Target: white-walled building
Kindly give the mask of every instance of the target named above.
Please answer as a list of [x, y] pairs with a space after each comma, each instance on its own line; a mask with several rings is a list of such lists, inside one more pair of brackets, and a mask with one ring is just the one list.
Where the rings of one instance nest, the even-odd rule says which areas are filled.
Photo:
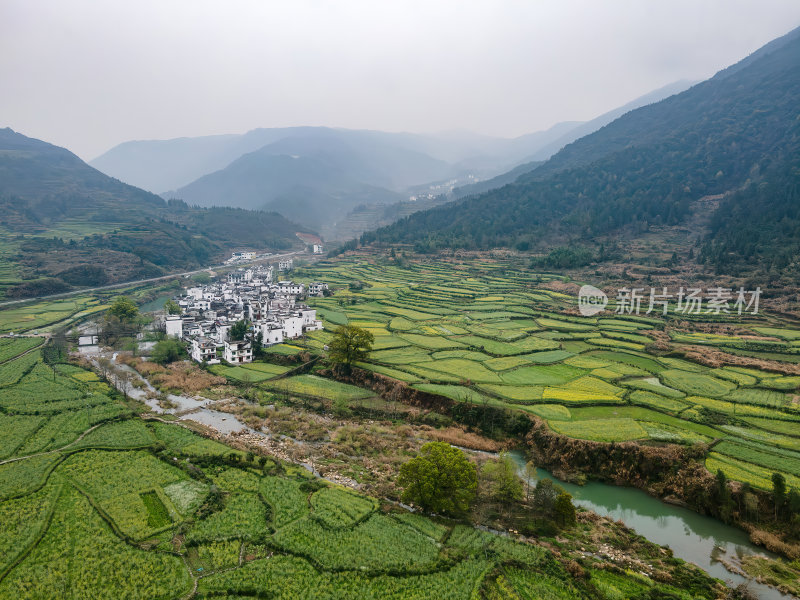
[[232, 364], [251, 363], [253, 358], [252, 344], [248, 341], [224, 341], [223, 357], [227, 362]]
[[167, 315], [165, 322], [166, 335], [169, 337], [181, 338], [183, 335], [183, 321], [179, 315]]
[[308, 284], [308, 294], [315, 296], [323, 296], [325, 290], [328, 290], [328, 284], [321, 282], [313, 282]]
[[[169, 333], [190, 343], [192, 358], [200, 362], [214, 363], [225, 360], [234, 364], [252, 361], [253, 353], [251, 341], [231, 343], [229, 339], [231, 326], [236, 322], [244, 319], [252, 325], [252, 332], [261, 334], [262, 345], [269, 346], [300, 337], [306, 332], [323, 329], [322, 321], [316, 318], [316, 310], [298, 302], [298, 298], [306, 292], [306, 285], [287, 280], [272, 283], [273, 268], [257, 267], [253, 269], [238, 269], [221, 280], [201, 286], [192, 287], [178, 302], [184, 311], [181, 317], [169, 317]], [[328, 286], [322, 282], [316, 282], [308, 288], [319, 296]]]
[[284, 329], [283, 325], [276, 321], [266, 322], [261, 324], [262, 342], [263, 345], [273, 345], [282, 343], [284, 340]]
[[303, 284], [290, 281], [279, 281], [277, 285], [277, 292], [283, 294], [292, 295], [294, 296], [303, 294], [305, 288]]
[[217, 342], [221, 344], [227, 341], [229, 337], [229, 333], [232, 325], [225, 325], [217, 324], [215, 330], [216, 328], [216, 338]]
[[303, 321], [302, 316], [286, 316], [281, 319], [284, 332], [284, 338], [293, 339], [301, 337], [303, 333]]
[[216, 341], [209, 338], [201, 337], [192, 339], [191, 354], [192, 359], [198, 362], [205, 362], [208, 364], [217, 364], [221, 362], [217, 352], [218, 345]]

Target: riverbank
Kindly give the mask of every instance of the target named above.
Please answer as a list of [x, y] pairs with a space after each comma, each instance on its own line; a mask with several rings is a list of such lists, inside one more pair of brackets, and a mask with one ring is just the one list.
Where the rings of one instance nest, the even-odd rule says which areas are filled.
[[[412, 423], [401, 425], [385, 421], [332, 414], [331, 407], [305, 400], [290, 407], [255, 404], [230, 396], [225, 400], [205, 400], [200, 407], [179, 416], [182, 421], [194, 421], [200, 424], [207, 435], [241, 450], [270, 455], [302, 466], [317, 475], [339, 484], [393, 500], [399, 499], [393, 484], [394, 474], [408, 455], [417, 451], [423, 442], [431, 440], [433, 428]], [[637, 567], [649, 577], [672, 567], [661, 563], [672, 555], [696, 565], [714, 577], [736, 585], [750, 582], [759, 597], [774, 600], [787, 598], [769, 586], [753, 582], [736, 570], [726, 556], [761, 555], [763, 551], [751, 544], [743, 532], [686, 509], [667, 505], [641, 491], [592, 482], [582, 487], [558, 481], [575, 499], [576, 505], [590, 512], [582, 513], [580, 532], [568, 535], [559, 534], [556, 539], [566, 552], [604, 557], [611, 564], [623, 569]], [[477, 521], [518, 532], [525, 520], [502, 527], [503, 519], [484, 517]], [[516, 451], [512, 456], [521, 469], [524, 465], [523, 455]], [[612, 536], [617, 544], [610, 547], [598, 530]], [[549, 473], [538, 469], [537, 479], [553, 476]], [[485, 460], [495, 456], [478, 447]], [[412, 418], [419, 418], [423, 413], [417, 409]], [[387, 454], [389, 448], [394, 448], [395, 454]]]

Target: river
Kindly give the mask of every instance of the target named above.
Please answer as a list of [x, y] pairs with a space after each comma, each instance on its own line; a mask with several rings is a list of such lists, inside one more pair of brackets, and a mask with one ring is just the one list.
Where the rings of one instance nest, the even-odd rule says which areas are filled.
[[[543, 469], [537, 469], [536, 479], [550, 478], [573, 496], [576, 505], [623, 522], [639, 534], [657, 544], [669, 547], [675, 556], [697, 565], [713, 576], [734, 585], [748, 581], [751, 590], [766, 600], [780, 600], [794, 598], [767, 586], [728, 571], [718, 559], [723, 558], [728, 560], [750, 554], [774, 555], [750, 542], [746, 533], [710, 517], [704, 516], [688, 509], [664, 503], [640, 490], [591, 481], [581, 486], [559, 480]], [[517, 465], [520, 476], [524, 479], [525, 457], [521, 451], [511, 451], [510, 456]]]
[[164, 305], [166, 301], [174, 297], [174, 293], [162, 295], [140, 306], [139, 309], [141, 313], [160, 311], [164, 310]]
[[[746, 533], [712, 518], [700, 515], [688, 509], [664, 503], [640, 490], [591, 481], [581, 486], [559, 480], [543, 469], [536, 469], [536, 479], [551, 478], [572, 495], [576, 505], [620, 521], [650, 541], [670, 548], [675, 556], [700, 567], [713, 576], [734, 585], [747, 582], [751, 590], [764, 600], [790, 600], [793, 596], [786, 595], [773, 588], [728, 571], [719, 559], [732, 561], [749, 554], [774, 555], [750, 542]], [[129, 390], [130, 395], [145, 402], [157, 413], [179, 412], [181, 420], [192, 420], [213, 428], [224, 434], [229, 434], [243, 429], [259, 435], [267, 435], [256, 431], [239, 421], [236, 415], [217, 411], [207, 407], [208, 401], [185, 396], [169, 395], [169, 399], [176, 405], [175, 409], [163, 410], [154, 399], [146, 398], [146, 390], [155, 390], [149, 382], [129, 367], [118, 363], [118, 367], [130, 372], [143, 381], [145, 388]], [[509, 453], [517, 466], [520, 477], [525, 480], [524, 470], [526, 459], [521, 451], [516, 450]], [[312, 470], [311, 465], [303, 465]]]

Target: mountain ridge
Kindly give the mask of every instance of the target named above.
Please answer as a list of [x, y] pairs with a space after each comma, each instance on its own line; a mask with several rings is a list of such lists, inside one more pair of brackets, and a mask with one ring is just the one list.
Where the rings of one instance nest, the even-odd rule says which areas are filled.
[[[729, 68], [679, 94], [629, 112], [599, 130], [566, 146], [547, 162], [508, 185], [488, 193], [410, 216], [395, 224], [361, 237], [363, 243], [414, 243], [419, 249], [513, 247], [546, 252], [558, 245], [601, 244], [621, 235], [637, 235], [653, 226], [676, 225], [686, 221], [699, 198], [736, 191], [766, 181], [763, 175], [800, 155], [796, 98], [800, 96], [800, 34], [795, 30], [747, 58], [741, 68]], [[718, 226], [715, 235], [732, 225]]]
[[0, 132], [0, 271], [10, 274], [0, 284], [0, 293], [12, 297], [32, 296], [65, 291], [73, 286], [98, 285], [148, 277], [205, 265], [211, 260], [222, 258], [228, 248], [246, 246], [262, 249], [286, 249], [300, 244], [294, 233], [311, 231], [306, 227], [293, 223], [276, 213], [246, 211], [230, 208], [198, 209], [176, 201], [168, 202], [156, 195], [121, 182], [98, 171], [67, 150], [6, 128]]

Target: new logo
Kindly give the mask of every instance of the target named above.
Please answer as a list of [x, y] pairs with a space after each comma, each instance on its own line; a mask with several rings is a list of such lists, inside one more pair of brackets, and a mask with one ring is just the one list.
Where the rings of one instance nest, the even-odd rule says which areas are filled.
[[592, 285], [584, 285], [579, 289], [578, 306], [580, 314], [587, 317], [595, 315], [603, 311], [608, 303], [608, 297], [603, 291]]

